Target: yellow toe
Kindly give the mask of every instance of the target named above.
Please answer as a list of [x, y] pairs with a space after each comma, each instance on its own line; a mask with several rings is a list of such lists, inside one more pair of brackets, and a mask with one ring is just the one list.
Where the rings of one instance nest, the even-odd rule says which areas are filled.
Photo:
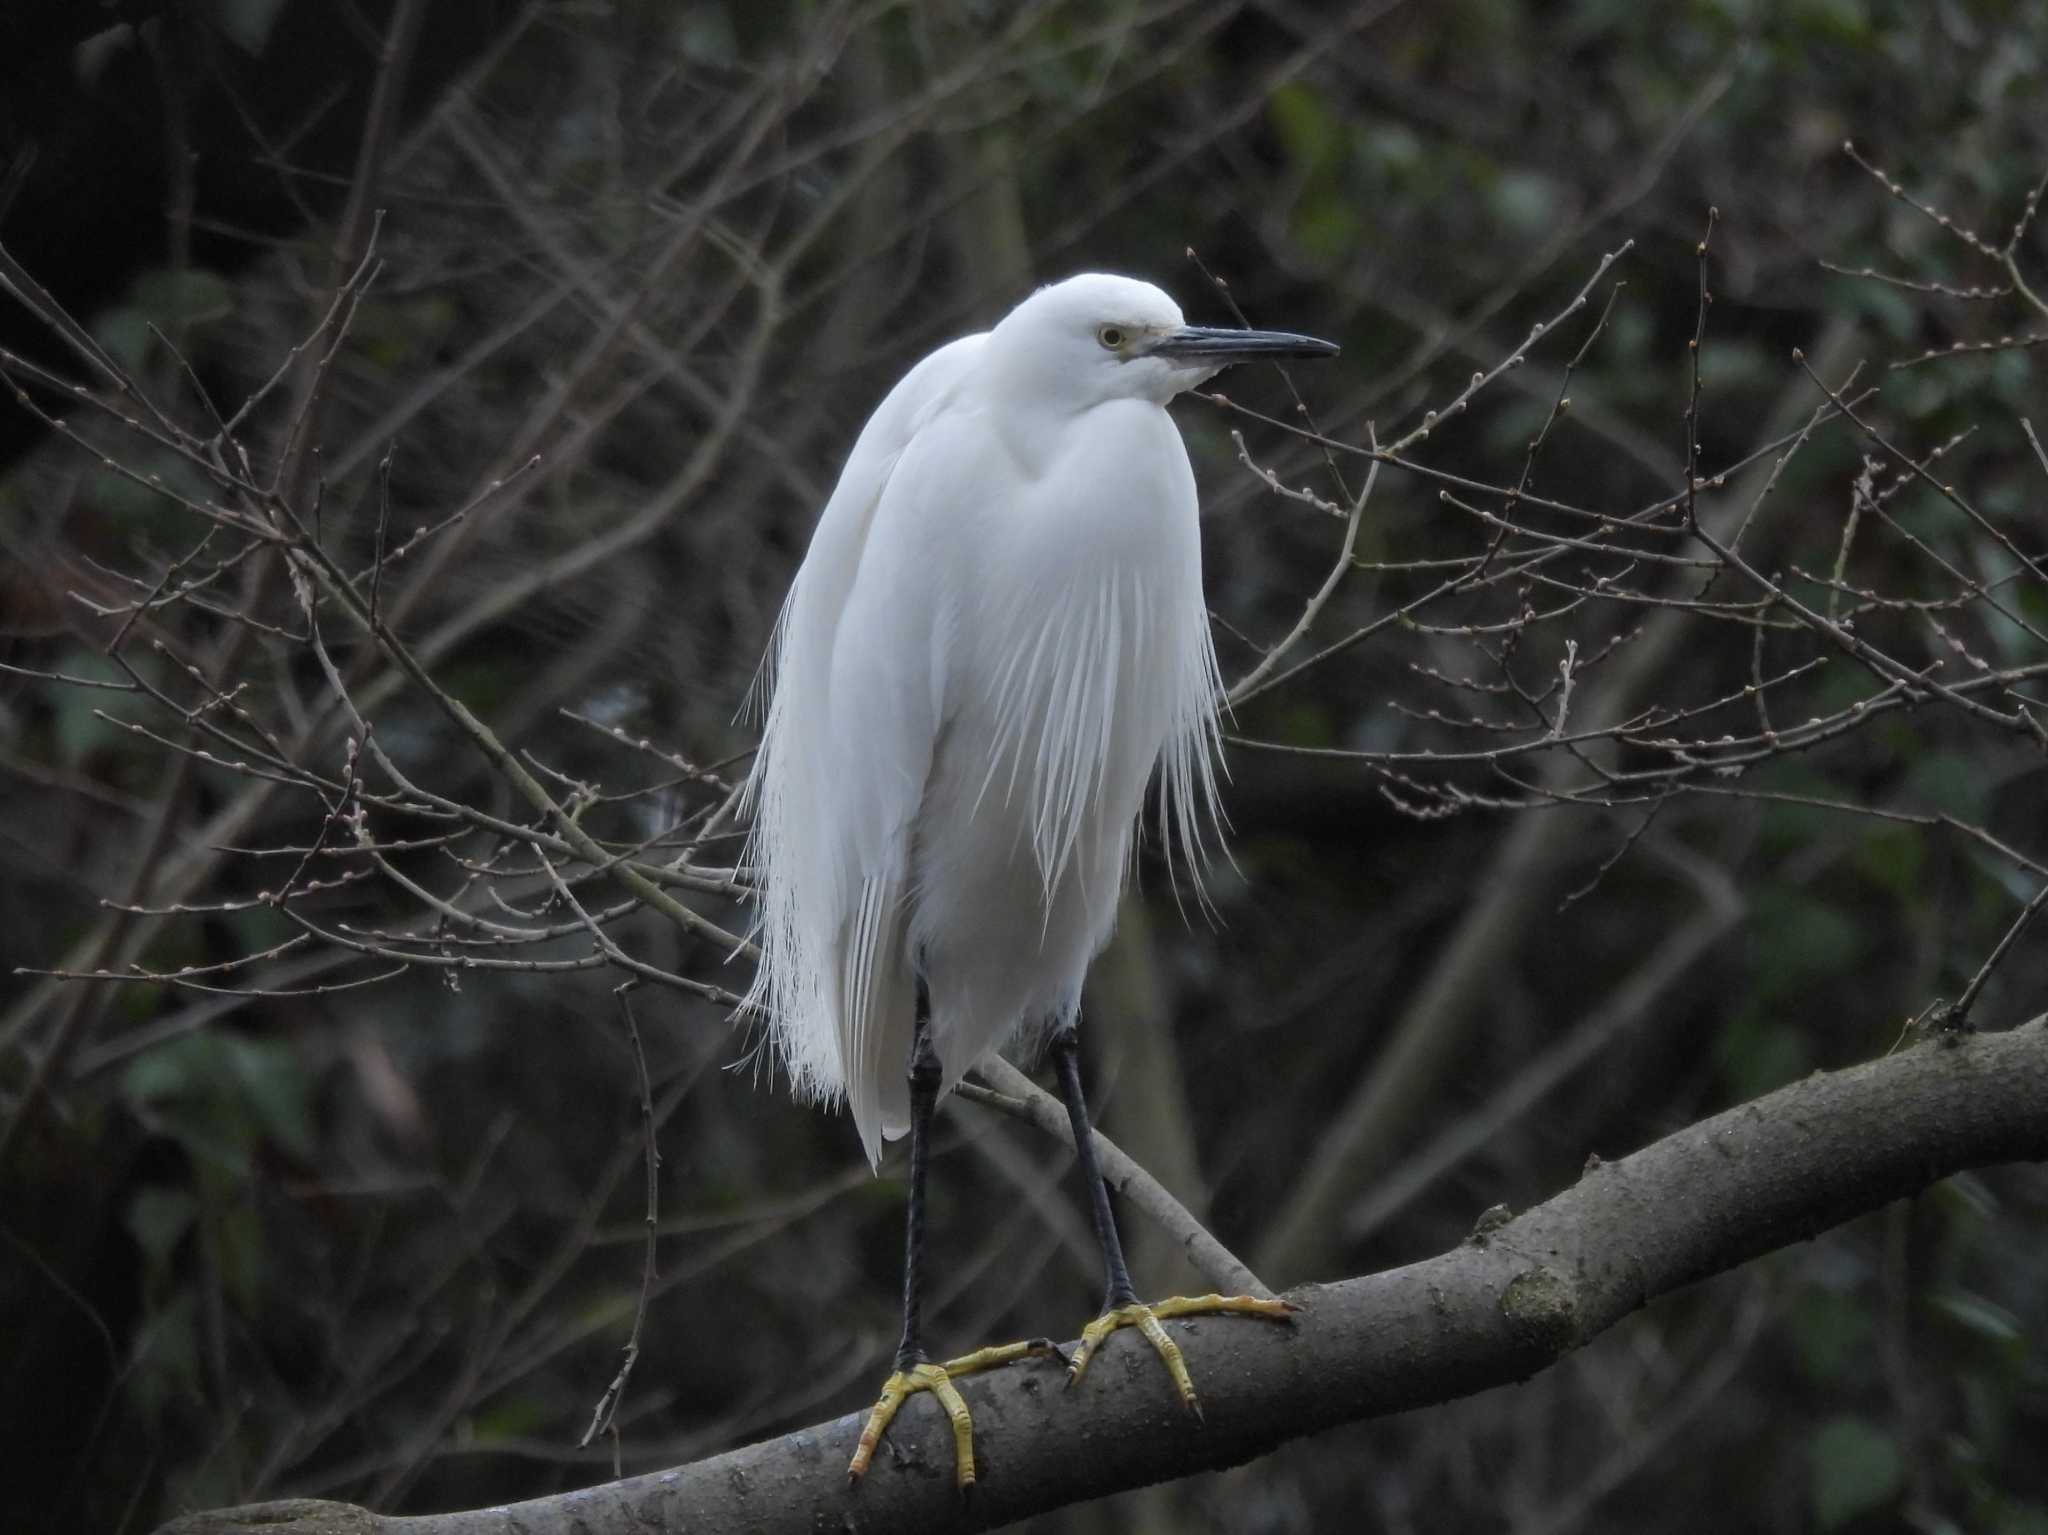
[[1160, 1319], [1211, 1314], [1237, 1314], [1286, 1321], [1297, 1308], [1287, 1302], [1247, 1296], [1228, 1297], [1212, 1294], [1200, 1297], [1172, 1297], [1154, 1304], [1132, 1303], [1108, 1311], [1084, 1327], [1080, 1348], [1069, 1362], [1069, 1386], [1078, 1383], [1102, 1342], [1117, 1329], [1136, 1327], [1160, 1357], [1184, 1406], [1199, 1419], [1201, 1407], [1181, 1349], [1162, 1327]]
[[874, 1407], [870, 1411], [848, 1469], [849, 1484], [857, 1485], [868, 1469], [874, 1453], [896, 1413], [910, 1396], [923, 1391], [933, 1395], [949, 1418], [954, 1444], [957, 1485], [964, 1495], [976, 1482], [971, 1416], [964, 1401], [952, 1383], [953, 1379], [1004, 1365], [1031, 1354], [1060, 1351], [1047, 1339], [1035, 1339], [1022, 1342], [988, 1347], [940, 1364], [923, 1362], [889, 1375]]

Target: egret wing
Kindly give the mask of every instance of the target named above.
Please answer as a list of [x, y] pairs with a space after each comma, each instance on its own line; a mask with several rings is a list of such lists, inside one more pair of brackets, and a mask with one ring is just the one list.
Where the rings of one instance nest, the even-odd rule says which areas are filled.
[[767, 1016], [771, 1038], [799, 1096], [827, 1102], [845, 1096], [871, 1162], [879, 1160], [881, 1137], [908, 1127], [904, 1069], [914, 1016], [915, 986], [903, 938], [912, 835], [939, 730], [935, 594], [919, 562], [915, 532], [942, 486], [898, 471], [918, 457], [918, 439], [941, 430], [984, 338], [971, 336], [932, 353], [898, 384], [870, 419], [821, 518], [778, 625], [771, 672], [773, 695], [747, 794], [755, 817], [750, 859], [763, 897], [759, 933], [763, 956], [748, 1002]]

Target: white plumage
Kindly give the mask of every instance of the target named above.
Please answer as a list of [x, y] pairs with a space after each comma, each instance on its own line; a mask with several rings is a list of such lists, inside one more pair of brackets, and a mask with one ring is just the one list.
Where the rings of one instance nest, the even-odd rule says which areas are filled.
[[1265, 333], [1192, 331], [1166, 293], [1131, 278], [1084, 274], [1035, 293], [988, 333], [956, 340], [926, 357], [890, 392], [864, 428], [824, 511], [777, 626], [765, 733], [748, 786], [763, 958], [749, 998], [801, 1098], [848, 1103], [870, 1162], [910, 1124], [905, 1074], [921, 967], [945, 1089], [1028, 1026], [1073, 1019], [1087, 965], [1110, 935], [1148, 780], [1157, 772], [1158, 820], [1171, 846], [1192, 863], [1213, 816], [1218, 677], [1204, 605], [1194, 476], [1165, 402], [1243, 354]]

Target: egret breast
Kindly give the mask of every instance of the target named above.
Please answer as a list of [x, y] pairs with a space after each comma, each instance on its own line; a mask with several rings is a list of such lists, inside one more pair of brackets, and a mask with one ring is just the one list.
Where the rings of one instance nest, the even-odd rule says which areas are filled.
[[1188, 678], [1212, 672], [1202, 594], [1194, 483], [1178, 432], [1156, 404], [1127, 400], [1101, 405], [1072, 420], [1060, 452], [1007, 506], [984, 508], [950, 541], [953, 590], [967, 595], [947, 616], [941, 734], [914, 836], [911, 937], [924, 964], [932, 1002], [934, 1041], [950, 1082], [1021, 1029], [1073, 1016], [1088, 963], [1110, 936], [1146, 784], [1185, 715]]

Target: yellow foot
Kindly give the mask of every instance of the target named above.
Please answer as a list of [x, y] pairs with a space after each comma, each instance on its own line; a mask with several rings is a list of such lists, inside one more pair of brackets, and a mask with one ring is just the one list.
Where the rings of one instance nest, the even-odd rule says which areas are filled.
[[1080, 1380], [1098, 1347], [1114, 1330], [1137, 1326], [1164, 1363], [1184, 1406], [1199, 1419], [1201, 1408], [1181, 1350], [1161, 1325], [1161, 1319], [1192, 1315], [1239, 1314], [1287, 1322], [1298, 1308], [1288, 1302], [1245, 1296], [1226, 1297], [1212, 1294], [1200, 1297], [1173, 1297], [1149, 1306], [1136, 1302], [1110, 1310], [1085, 1327], [1079, 1349], [1069, 1361], [1069, 1387]]
[[920, 1391], [933, 1393], [951, 1421], [955, 1452], [957, 1486], [964, 1495], [976, 1482], [971, 1419], [967, 1406], [951, 1382], [953, 1378], [992, 1369], [1032, 1354], [1047, 1353], [1065, 1357], [1050, 1339], [1037, 1339], [988, 1347], [941, 1364], [919, 1363], [909, 1370], [892, 1373], [885, 1382], [879, 1399], [869, 1415], [848, 1468], [849, 1485], [859, 1484], [887, 1427], [908, 1397]]

